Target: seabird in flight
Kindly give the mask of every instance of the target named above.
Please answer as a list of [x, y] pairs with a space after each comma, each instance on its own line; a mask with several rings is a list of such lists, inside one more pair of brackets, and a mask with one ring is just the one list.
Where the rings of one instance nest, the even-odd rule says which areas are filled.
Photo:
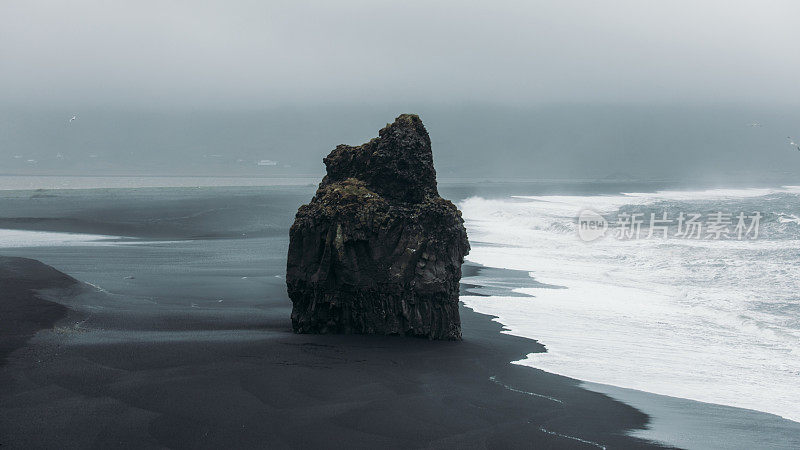
[[800, 151], [800, 145], [794, 142], [792, 138], [790, 136], [786, 138], [789, 140], [789, 145], [793, 146], [796, 150]]

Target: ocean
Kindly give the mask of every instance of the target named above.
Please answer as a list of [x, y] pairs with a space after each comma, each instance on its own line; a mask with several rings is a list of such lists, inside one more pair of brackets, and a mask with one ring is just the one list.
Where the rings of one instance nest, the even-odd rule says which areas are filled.
[[[547, 347], [547, 353], [533, 353], [516, 363], [581, 380], [693, 400], [772, 413], [794, 421], [800, 421], [800, 404], [792, 393], [800, 392], [800, 203], [800, 186], [778, 186], [734, 189], [627, 191], [597, 195], [532, 195], [523, 188], [507, 196], [471, 196], [458, 202], [466, 222], [472, 248], [468, 261], [490, 267], [527, 271], [537, 283], [513, 289], [516, 295], [462, 295], [463, 302], [475, 311], [496, 316], [510, 334], [535, 339]], [[577, 216], [588, 209], [606, 219], [606, 236], [589, 242], [579, 237]], [[700, 213], [701, 232], [688, 236], [676, 218]], [[710, 222], [721, 211], [729, 236], [707, 233]], [[739, 214], [744, 213], [746, 233], [757, 212], [761, 217], [748, 235], [735, 233]], [[667, 218], [666, 227], [649, 236], [650, 213], [657, 219]], [[631, 232], [630, 215], [642, 219], [638, 238]]]

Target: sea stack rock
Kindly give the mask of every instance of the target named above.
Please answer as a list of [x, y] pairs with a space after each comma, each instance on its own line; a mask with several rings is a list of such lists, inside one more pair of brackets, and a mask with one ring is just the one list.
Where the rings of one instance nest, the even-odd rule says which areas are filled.
[[301, 333], [397, 334], [449, 340], [461, 339], [458, 299], [461, 265], [469, 247], [461, 213], [451, 202], [440, 197], [437, 188], [430, 138], [418, 115], [404, 114], [379, 131], [379, 136], [360, 146], [338, 145], [324, 160], [327, 172], [310, 203], [300, 207], [290, 233], [286, 281], [293, 308], [291, 315], [294, 332]]

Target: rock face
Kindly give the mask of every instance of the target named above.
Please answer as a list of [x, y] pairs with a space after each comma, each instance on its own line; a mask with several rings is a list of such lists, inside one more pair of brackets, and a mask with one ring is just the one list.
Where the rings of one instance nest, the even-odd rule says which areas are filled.
[[469, 247], [461, 213], [451, 202], [440, 197], [437, 188], [430, 138], [418, 115], [404, 114], [381, 130], [378, 137], [358, 147], [339, 145], [324, 160], [328, 172], [310, 203], [299, 208], [290, 235], [286, 278], [289, 296], [293, 302], [292, 321], [295, 333], [315, 333], [401, 334], [438, 339], [456, 340], [461, 338], [458, 298], [461, 265]]

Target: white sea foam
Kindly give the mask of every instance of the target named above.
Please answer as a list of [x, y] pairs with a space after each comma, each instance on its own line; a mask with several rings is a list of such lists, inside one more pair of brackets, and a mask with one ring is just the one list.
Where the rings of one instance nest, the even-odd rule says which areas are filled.
[[111, 236], [89, 234], [37, 231], [0, 229], [0, 248], [19, 248], [32, 247], [55, 246], [75, 246], [98, 245], [107, 245], [111, 242], [120, 243], [122, 238]]
[[529, 271], [537, 281], [567, 289], [523, 288], [518, 290], [535, 297], [491, 297], [461, 296], [466, 305], [479, 312], [494, 315], [513, 334], [538, 340], [547, 347], [547, 353], [532, 354], [518, 363], [578, 379], [678, 397], [769, 412], [800, 422], [800, 404], [792, 393], [800, 392], [800, 296], [800, 227], [794, 223], [774, 223], [797, 228], [795, 239], [736, 241], [662, 239], [619, 240], [608, 238], [585, 244], [576, 236], [574, 218], [583, 207], [606, 213], [627, 205], [648, 205], [664, 201], [690, 208], [695, 202], [740, 201], [743, 211], [761, 203], [766, 195], [781, 194], [797, 211], [799, 188], [785, 187], [778, 189], [759, 189], [633, 193], [608, 196], [530, 196], [496, 200], [473, 197], [460, 203], [473, 247], [467, 260], [488, 266]]

